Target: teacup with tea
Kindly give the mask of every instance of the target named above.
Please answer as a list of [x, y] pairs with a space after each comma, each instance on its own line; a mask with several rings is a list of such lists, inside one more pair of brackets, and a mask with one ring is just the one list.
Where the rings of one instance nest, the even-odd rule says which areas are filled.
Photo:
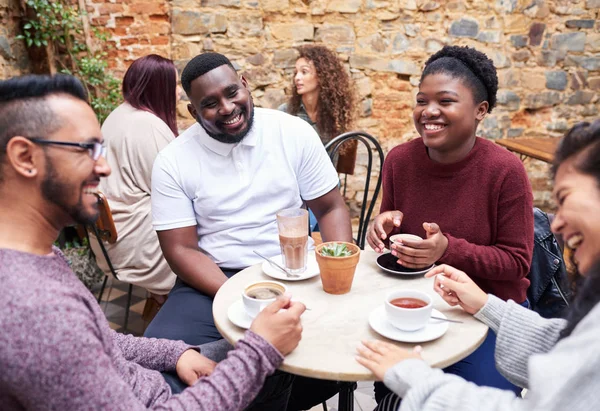
[[418, 290], [408, 289], [403, 289], [390, 292], [385, 299], [385, 309], [388, 321], [395, 327], [404, 331], [416, 331], [426, 326], [431, 316], [433, 306], [431, 297], [427, 294]]
[[272, 281], [260, 281], [246, 286], [242, 294], [242, 298], [244, 306], [246, 312], [251, 318], [255, 318], [264, 308], [276, 300], [276, 298], [284, 294], [287, 290], [286, 286], [280, 282]]

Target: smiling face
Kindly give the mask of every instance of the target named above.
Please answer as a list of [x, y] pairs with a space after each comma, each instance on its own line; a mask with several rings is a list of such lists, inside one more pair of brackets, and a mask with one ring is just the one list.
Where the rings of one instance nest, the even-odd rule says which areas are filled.
[[592, 266], [594, 262], [600, 260], [600, 190], [599, 183], [594, 177], [582, 173], [575, 168], [576, 157], [567, 160], [561, 164], [556, 173], [555, 180], [554, 196], [558, 205], [558, 210], [552, 224], [552, 231], [562, 235], [566, 245], [573, 250], [573, 256], [580, 273], [585, 275]]
[[238, 143], [244, 138], [251, 128], [253, 120], [253, 104], [246, 80], [242, 78], [228, 65], [222, 65], [191, 81], [190, 99], [191, 103], [187, 106], [190, 113], [205, 130], [209, 135], [219, 141], [230, 144]]
[[[80, 223], [92, 223], [98, 218], [97, 200], [94, 194], [97, 190], [100, 178], [110, 174], [110, 168], [102, 155], [96, 162], [92, 159], [87, 149], [72, 147], [54, 146], [38, 146], [43, 152], [45, 165], [40, 186], [41, 193], [46, 205], [65, 221]], [[71, 142], [89, 142], [102, 141], [99, 123], [91, 107], [85, 103], [74, 98], [62, 96], [48, 97], [50, 106], [56, 115], [63, 117], [62, 121], [63, 127], [45, 138], [48, 140]]]
[[304, 58], [299, 58], [296, 63], [295, 68], [294, 82], [298, 94], [301, 95], [319, 90], [318, 79], [314, 63]]
[[421, 82], [413, 115], [414, 124], [424, 143], [428, 148], [430, 159], [442, 163], [451, 163], [459, 161], [467, 155], [473, 146], [476, 138], [476, 130], [479, 123], [485, 116], [488, 106], [488, 102], [475, 103], [471, 89], [460, 79], [443, 73], [439, 73], [426, 76]]

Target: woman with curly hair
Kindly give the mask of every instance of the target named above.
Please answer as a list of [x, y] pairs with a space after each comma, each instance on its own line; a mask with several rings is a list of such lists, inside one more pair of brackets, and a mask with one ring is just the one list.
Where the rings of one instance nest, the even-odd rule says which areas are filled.
[[[435, 263], [451, 265], [472, 275], [475, 282], [485, 291], [504, 299], [527, 305], [528, 274], [533, 252], [533, 215], [532, 192], [525, 169], [518, 158], [503, 148], [476, 135], [478, 125], [495, 106], [498, 82], [494, 63], [484, 54], [470, 47], [446, 46], [427, 60], [421, 79], [413, 115], [414, 126], [421, 137], [400, 145], [390, 151], [385, 161], [383, 171], [383, 196], [380, 215], [376, 217], [367, 234], [368, 243], [378, 252], [382, 252], [389, 236], [398, 233], [410, 233], [424, 238], [391, 245], [392, 254], [398, 258], [398, 264], [412, 268], [426, 268]], [[470, 356], [445, 370], [477, 384], [521, 391], [497, 372], [494, 363], [495, 333], [490, 332], [482, 345]], [[386, 387], [376, 385], [376, 400], [381, 400]]]
[[[321, 45], [306, 45], [298, 48], [299, 56], [296, 62], [294, 79], [292, 87], [292, 95], [289, 101], [280, 106], [279, 110], [299, 117], [311, 124], [320, 137], [324, 145], [336, 136], [352, 130], [354, 120], [356, 97], [349, 75], [334, 52]], [[353, 174], [356, 151], [356, 144], [342, 148], [338, 162], [338, 172]]]
[[[298, 48], [299, 56], [296, 62], [292, 93], [289, 102], [282, 105], [277, 109], [301, 118], [309, 123], [319, 135], [324, 145], [337, 136], [341, 134], [352, 130], [354, 119], [356, 99], [354, 89], [349, 76], [342, 64], [334, 52], [321, 45], [306, 45]], [[353, 174], [355, 166], [357, 151], [357, 141], [350, 141], [341, 146], [334, 161], [338, 173]], [[310, 216], [311, 231], [319, 231], [316, 218], [311, 211]]]
[[380, 406], [380, 410], [398, 411], [399, 396], [403, 398], [401, 411], [485, 411], [490, 410], [519, 411], [583, 411], [600, 409], [600, 349], [597, 341], [600, 334], [600, 119], [592, 123], [579, 123], [570, 130], [561, 142], [557, 150], [552, 171], [554, 178], [554, 196], [559, 208], [551, 226], [553, 232], [561, 235], [569, 248], [573, 251], [579, 273], [575, 297], [570, 306], [565, 319], [546, 319], [512, 301], [505, 302], [476, 285], [475, 272], [467, 274], [450, 266], [442, 265], [425, 275], [434, 278], [434, 290], [451, 306], [459, 306], [485, 324], [498, 335], [496, 349], [496, 363], [499, 369], [517, 385], [529, 388], [526, 397], [522, 399], [509, 391], [494, 389], [483, 389], [454, 376], [431, 368], [423, 362], [419, 353], [408, 351], [387, 343], [376, 341], [365, 341], [365, 347], [360, 348], [357, 360], [368, 368], [397, 395], [394, 403]]

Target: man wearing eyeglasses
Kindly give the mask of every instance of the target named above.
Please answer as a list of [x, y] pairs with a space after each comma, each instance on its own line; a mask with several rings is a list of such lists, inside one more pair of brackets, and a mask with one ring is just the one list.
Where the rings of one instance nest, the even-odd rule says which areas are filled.
[[[259, 314], [245, 336], [218, 366], [207, 356], [222, 360], [223, 353], [218, 343], [195, 348], [180, 341], [141, 338], [119, 334], [112, 330], [94, 297], [75, 276], [61, 252], [52, 245], [64, 225], [75, 223], [90, 224], [98, 217], [95, 194], [100, 179], [109, 175], [111, 171], [105, 159], [100, 127], [81, 83], [72, 76], [53, 76], [28, 76], [0, 81], [0, 285], [0, 408], [10, 410], [83, 410], [198, 409], [227, 411], [240, 410], [249, 405], [262, 387], [266, 378], [278, 368], [286, 355], [297, 346], [301, 335], [300, 316], [306, 307], [283, 296]], [[175, 396], [160, 372], [174, 372], [189, 387]]]

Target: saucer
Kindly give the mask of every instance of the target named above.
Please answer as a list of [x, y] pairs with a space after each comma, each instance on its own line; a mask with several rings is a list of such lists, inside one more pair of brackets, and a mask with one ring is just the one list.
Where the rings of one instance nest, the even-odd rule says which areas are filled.
[[243, 301], [240, 299], [235, 302], [231, 304], [227, 312], [229, 320], [235, 325], [241, 328], [246, 329], [250, 328], [250, 326], [253, 320], [246, 312], [244, 306]]
[[[414, 331], [402, 331], [391, 325], [387, 319], [384, 305], [381, 305], [372, 312], [369, 317], [369, 323], [372, 329], [382, 336], [396, 341], [410, 343], [419, 343], [434, 340], [445, 334], [449, 326], [448, 322], [430, 319], [428, 323], [424, 328]], [[443, 318], [446, 318], [446, 316], [434, 308], [431, 315]]]
[[390, 253], [386, 253], [379, 256], [376, 260], [376, 265], [384, 271], [392, 274], [411, 275], [420, 275], [424, 274], [434, 268], [436, 264], [433, 264], [426, 268], [411, 268], [405, 267], [397, 263], [398, 258]]
[[[316, 259], [314, 251], [309, 251], [307, 258], [307, 267], [305, 271], [301, 273], [298, 273], [299, 277], [289, 277], [279, 269], [274, 267], [268, 262], [264, 261], [262, 265], [262, 269], [265, 274], [276, 279], [286, 281], [299, 281], [308, 279], [319, 275], [320, 273], [319, 267]], [[278, 255], [271, 258], [274, 262], [282, 266], [283, 266], [283, 262], [282, 255]]]

